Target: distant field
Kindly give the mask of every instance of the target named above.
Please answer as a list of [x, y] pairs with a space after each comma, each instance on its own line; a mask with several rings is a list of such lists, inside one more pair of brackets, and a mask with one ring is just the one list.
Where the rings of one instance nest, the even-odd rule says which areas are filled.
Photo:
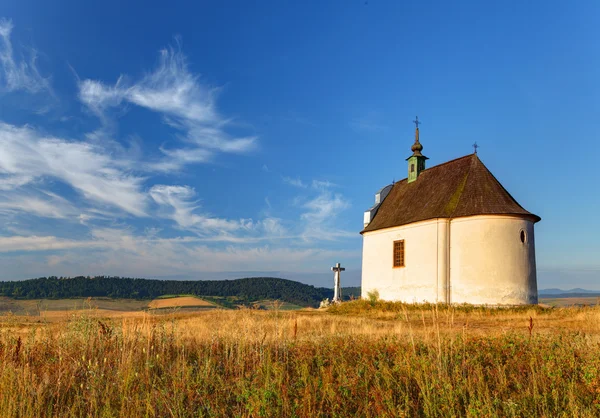
[[208, 309], [216, 308], [216, 305], [212, 303], [194, 296], [181, 296], [179, 297], [159, 298], [152, 301], [148, 304], [148, 308], [153, 309], [178, 308], [182, 307], [189, 308], [193, 307], [196, 308], [210, 308]]
[[[92, 309], [105, 312], [110, 316], [121, 313], [143, 311], [149, 309], [181, 308], [188, 309], [193, 308], [202, 309], [225, 308], [235, 309], [244, 305], [267, 310], [296, 310], [304, 308], [291, 303], [269, 300], [263, 300], [249, 303], [230, 297], [198, 297], [190, 295], [165, 295], [151, 301], [145, 300], [101, 298], [46, 299], [20, 300], [4, 297], [0, 297], [0, 315], [9, 312], [15, 315], [35, 315], [46, 314], [55, 316], [60, 311], [69, 312]], [[600, 299], [598, 296], [558, 297], [548, 297], [539, 298], [540, 304], [554, 307], [587, 306], [597, 305]]]
[[254, 308], [269, 310], [281, 310], [286, 311], [303, 309], [302, 307], [297, 305], [285, 302], [276, 301], [268, 300], [263, 300], [261, 301], [255, 302], [252, 304]]
[[599, 296], [591, 296], [589, 297], [562, 297], [558, 298], [548, 297], [543, 297], [539, 299], [539, 302], [553, 307], [584, 306], [598, 305], [599, 301]]
[[95, 298], [50, 299], [17, 300], [0, 296], [0, 314], [10, 312], [16, 315], [42, 315], [48, 312], [86, 310], [95, 309], [104, 311], [125, 312], [140, 311], [147, 308], [148, 301], [129, 299]]
[[46, 299], [23, 300], [0, 297], [0, 315], [7, 314], [22, 316], [33, 316], [51, 319], [59, 319], [77, 313], [88, 311], [93, 311], [96, 315], [109, 317], [133, 315], [147, 311], [154, 313], [163, 313], [167, 310], [176, 309], [186, 312], [219, 308], [224, 309], [235, 309], [245, 306], [268, 310], [297, 310], [303, 307], [294, 304], [268, 300], [259, 301], [248, 304], [233, 298], [204, 297], [168, 295], [150, 301], [146, 300], [99, 298]]

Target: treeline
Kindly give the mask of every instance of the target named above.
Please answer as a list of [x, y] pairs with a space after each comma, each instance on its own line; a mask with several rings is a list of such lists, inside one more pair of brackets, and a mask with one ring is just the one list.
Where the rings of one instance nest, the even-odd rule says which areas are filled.
[[111, 277], [106, 276], [62, 278], [52, 276], [20, 281], [0, 282], [0, 295], [20, 299], [29, 299], [48, 298], [53, 299], [83, 297], [103, 297], [118, 298], [151, 299], [165, 295], [176, 295], [187, 294], [201, 296], [235, 297], [248, 302], [257, 301], [266, 299], [279, 300], [302, 306], [317, 306], [321, 300], [333, 297], [333, 289], [320, 288], [285, 279], [266, 277], [245, 278], [233, 280], [194, 281], [154, 280], [135, 278]]

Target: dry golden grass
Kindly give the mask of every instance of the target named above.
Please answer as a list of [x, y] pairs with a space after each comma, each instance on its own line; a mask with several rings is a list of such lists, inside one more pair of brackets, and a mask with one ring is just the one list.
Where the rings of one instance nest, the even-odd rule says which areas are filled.
[[575, 297], [559, 298], [545, 297], [540, 299], [540, 303], [546, 304], [546, 305], [554, 307], [562, 307], [585, 306], [598, 305], [600, 298], [597, 296], [588, 296], [586, 297]]
[[18, 315], [41, 316], [46, 314], [62, 316], [80, 310], [84, 310], [97, 309], [106, 311], [123, 312], [127, 312], [140, 311], [148, 307], [148, 301], [131, 299], [92, 298], [52, 299], [40, 299], [20, 300], [4, 297], [0, 297], [0, 314], [5, 314], [10, 313]]
[[539, 308], [496, 309], [467, 307], [419, 306], [355, 301], [326, 311], [312, 310], [293, 311], [222, 310], [158, 315], [142, 312], [114, 317], [99, 309], [70, 312], [69, 316], [51, 321], [38, 317], [0, 316], [0, 417], [88, 416], [179, 416], [374, 416], [548, 416], [599, 416], [600, 408], [600, 307], [543, 309]]
[[155, 299], [148, 304], [148, 308], [153, 309], [175, 308], [180, 307], [194, 307], [213, 308], [217, 307], [212, 303], [207, 301], [196, 297], [190, 296], [183, 296], [177, 297]]

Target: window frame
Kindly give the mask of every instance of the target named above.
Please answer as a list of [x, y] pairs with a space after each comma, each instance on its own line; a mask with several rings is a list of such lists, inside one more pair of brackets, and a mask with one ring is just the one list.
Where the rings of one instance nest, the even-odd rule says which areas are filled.
[[[392, 264], [393, 268], [404, 268], [406, 265], [406, 256], [405, 258], [406, 250], [406, 246], [405, 241], [406, 240], [403, 239], [399, 240], [395, 240], [393, 241], [393, 245]], [[401, 264], [396, 265], [396, 252], [397, 244], [401, 244]]]

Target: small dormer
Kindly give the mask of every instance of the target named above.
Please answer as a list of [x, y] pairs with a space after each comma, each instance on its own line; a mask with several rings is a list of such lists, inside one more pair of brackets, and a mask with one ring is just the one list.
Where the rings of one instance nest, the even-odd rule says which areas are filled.
[[381, 204], [387, 196], [393, 187], [393, 183], [384, 187], [378, 191], [375, 195], [375, 203], [373, 207], [364, 212], [364, 228], [372, 221], [376, 214]]
[[413, 154], [407, 159], [408, 163], [408, 177], [407, 182], [410, 183], [416, 180], [421, 172], [425, 170], [425, 162], [428, 158], [420, 153], [423, 149], [422, 145], [419, 141], [419, 127], [418, 127], [420, 123], [417, 116], [414, 122], [416, 126], [415, 137], [415, 141], [411, 148]]

